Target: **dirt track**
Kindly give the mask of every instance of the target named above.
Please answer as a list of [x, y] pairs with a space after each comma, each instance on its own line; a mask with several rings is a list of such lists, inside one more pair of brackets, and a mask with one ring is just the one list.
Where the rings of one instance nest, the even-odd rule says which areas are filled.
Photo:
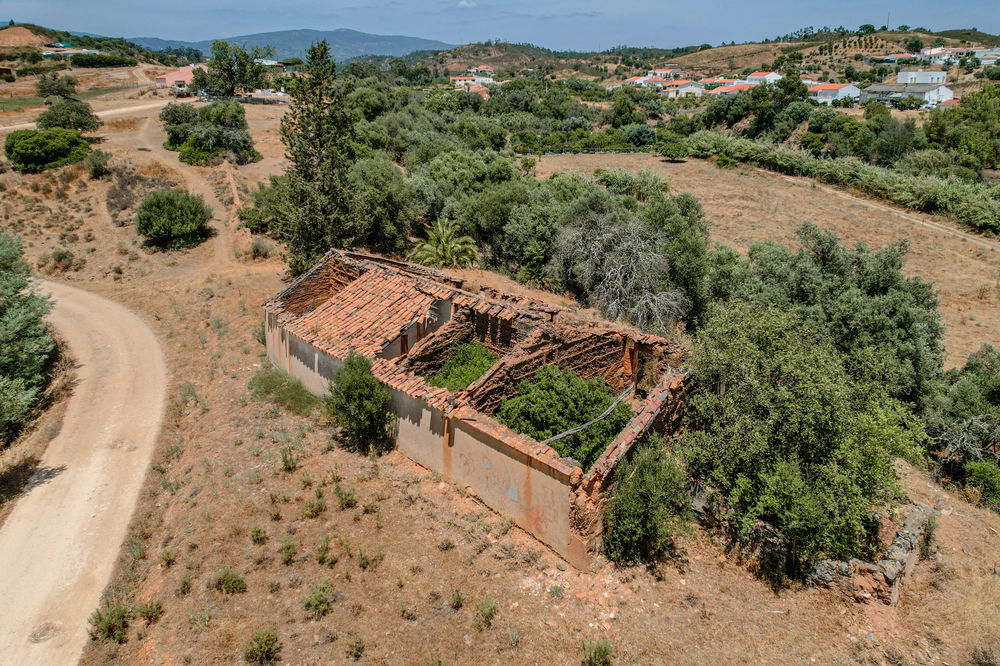
[[11, 665], [76, 663], [86, 641], [86, 622], [112, 572], [159, 432], [165, 398], [167, 370], [157, 338], [139, 317], [117, 304], [90, 293], [47, 281], [41, 289], [52, 294], [56, 304], [49, 319], [67, 341], [77, 364], [77, 382], [59, 435], [52, 441], [24, 495], [0, 529], [0, 588], [3, 598], [0, 616], [0, 664]]
[[[162, 107], [169, 103], [173, 99], [164, 99], [156, 102], [140, 104], [131, 104], [95, 112], [96, 115], [103, 118], [105, 117], [149, 110]], [[0, 134], [25, 129], [35, 129], [36, 125], [35, 121], [29, 122], [0, 126]]]

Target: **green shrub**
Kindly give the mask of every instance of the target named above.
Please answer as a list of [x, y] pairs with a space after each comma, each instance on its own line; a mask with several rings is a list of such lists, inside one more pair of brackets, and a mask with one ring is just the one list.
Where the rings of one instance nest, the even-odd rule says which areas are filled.
[[246, 644], [243, 651], [243, 656], [246, 662], [254, 664], [270, 664], [278, 660], [282, 646], [275, 629], [265, 629], [255, 632]]
[[312, 585], [307, 593], [303, 596], [302, 602], [305, 609], [314, 619], [320, 619], [329, 612], [333, 605], [332, 584], [331, 580], [324, 578]]
[[[547, 365], [538, 370], [532, 379], [522, 382], [516, 395], [506, 399], [500, 405], [495, 417], [502, 423], [516, 431], [542, 441], [588, 422], [603, 413], [613, 402], [615, 398], [605, 381], [599, 377], [585, 380], [575, 373], [552, 365]], [[605, 418], [580, 432], [553, 442], [551, 446], [562, 456], [574, 458], [587, 471], [631, 419], [632, 412], [629, 406], [623, 401]]]
[[186, 163], [197, 165], [213, 165], [226, 158], [237, 164], [243, 164], [259, 160], [263, 157], [255, 150], [253, 140], [248, 130], [242, 105], [234, 101], [223, 101], [210, 104], [197, 110], [190, 104], [175, 103], [167, 105], [161, 113], [160, 118], [165, 124], [167, 140], [164, 144], [165, 149], [179, 151], [179, 159]]
[[38, 293], [33, 285], [30, 267], [24, 260], [19, 239], [3, 230], [0, 234], [0, 320], [0, 335], [3, 339], [0, 349], [0, 450], [20, 432], [36, 404], [49, 378], [49, 368], [54, 356], [55, 346], [44, 319], [51, 307], [49, 301]]
[[132, 67], [138, 64], [138, 60], [130, 57], [105, 54], [74, 54], [69, 57], [73, 67], [88, 68], [121, 67]]
[[477, 612], [475, 620], [475, 625], [477, 629], [481, 631], [490, 628], [495, 620], [498, 609], [498, 605], [495, 599], [487, 595], [477, 606]]
[[353, 636], [348, 642], [346, 649], [347, 656], [356, 661], [360, 659], [363, 655], [365, 650], [365, 642], [360, 636]]
[[206, 224], [212, 217], [212, 210], [205, 203], [201, 196], [174, 190], [161, 190], [152, 193], [144, 199], [137, 212], [135, 220], [136, 229], [139, 234], [146, 237], [150, 244], [159, 247], [182, 248], [196, 245], [205, 239], [209, 233]]
[[585, 641], [581, 643], [582, 661], [582, 666], [609, 666], [611, 663], [611, 657], [614, 652], [614, 647], [612, 643], [606, 639], [602, 639], [594, 641]]
[[208, 581], [208, 588], [230, 594], [244, 593], [247, 588], [245, 581], [239, 574], [227, 566], [221, 569]]
[[[798, 575], [821, 555], [841, 559], [871, 556], [876, 548], [878, 516], [899, 490], [892, 462], [896, 456], [913, 458], [926, 435], [910, 407], [886, 395], [885, 379], [876, 375], [860, 380], [848, 373], [849, 360], [840, 355], [825, 334], [806, 318], [806, 311], [733, 301], [715, 309], [699, 335], [691, 358], [692, 376], [698, 389], [690, 402], [690, 427], [682, 440], [691, 475], [718, 490], [727, 502], [730, 520], [743, 536], [752, 537], [760, 520], [778, 530], [787, 544], [786, 555], [774, 554], [779, 560], [763, 562], [764, 573]], [[877, 367], [881, 360], [873, 353], [858, 362]]]
[[682, 465], [665, 451], [665, 443], [658, 437], [653, 437], [636, 451], [631, 460], [619, 463], [615, 471], [615, 482], [604, 511], [604, 551], [608, 559], [620, 565], [630, 565], [642, 562], [653, 564], [672, 552], [674, 536], [688, 518], [689, 510], [686, 489], [687, 478]]
[[966, 484], [978, 489], [981, 493], [983, 503], [996, 510], [1000, 510], [1000, 465], [993, 461], [970, 461], [965, 464]]
[[474, 340], [473, 342], [457, 345], [452, 350], [452, 355], [437, 374], [428, 379], [428, 383], [433, 386], [446, 388], [450, 391], [460, 391], [465, 389], [484, 374], [498, 359], [486, 346]]
[[137, 614], [148, 624], [153, 624], [163, 615], [164, 611], [162, 602], [158, 600], [150, 600], [150, 601], [142, 603], [137, 606]]
[[268, 537], [267, 533], [264, 529], [259, 526], [255, 526], [250, 532], [249, 536], [252, 543], [259, 545], [263, 544], [267, 541]]
[[371, 361], [357, 353], [351, 352], [330, 383], [329, 393], [324, 402], [325, 412], [342, 429], [348, 446], [363, 453], [381, 453], [391, 449], [390, 427], [395, 419], [391, 409], [392, 400], [389, 391], [371, 372]]
[[159, 115], [159, 119], [167, 125], [186, 125], [195, 122], [198, 117], [198, 109], [192, 104], [187, 103], [171, 102], [164, 106]]
[[111, 640], [121, 644], [125, 643], [128, 638], [128, 629], [133, 616], [132, 609], [122, 601], [111, 599], [106, 599], [101, 608], [96, 609], [89, 619], [90, 628], [88, 632], [92, 640], [104, 639]]
[[266, 400], [282, 406], [290, 411], [304, 416], [310, 414], [313, 408], [319, 401], [299, 380], [270, 365], [263, 365], [251, 378], [249, 385], [253, 398], [257, 400]]
[[83, 168], [87, 171], [89, 177], [94, 180], [102, 179], [111, 173], [109, 166], [111, 155], [105, 151], [95, 150], [88, 154], [82, 163]]
[[92, 110], [89, 104], [81, 101], [66, 98], [55, 103], [38, 116], [36, 123], [39, 129], [62, 128], [85, 132], [93, 131], [104, 124]]
[[288, 565], [293, 564], [297, 551], [297, 547], [294, 541], [287, 537], [283, 542], [280, 551], [281, 559], [283, 564]]
[[40, 130], [18, 130], [10, 133], [5, 140], [5, 152], [15, 170], [25, 173], [38, 173], [44, 170], [61, 167], [84, 159], [90, 151], [90, 146], [77, 131], [63, 128], [52, 128]]

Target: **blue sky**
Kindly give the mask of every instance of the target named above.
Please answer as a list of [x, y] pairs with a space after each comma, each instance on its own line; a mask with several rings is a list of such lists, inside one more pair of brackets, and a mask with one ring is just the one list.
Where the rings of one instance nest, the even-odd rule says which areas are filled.
[[41, 24], [55, 28], [92, 32], [112, 36], [149, 36], [193, 41], [275, 30], [302, 28], [326, 29], [349, 28], [379, 34], [401, 34], [459, 43], [496, 39], [537, 44], [556, 49], [604, 49], [621, 44], [668, 47], [705, 43], [753, 41], [790, 32], [802, 26], [884, 24], [888, 12], [892, 26], [903, 24], [939, 29], [974, 27], [990, 32], [1000, 32], [999, 0], [909, 0], [905, 1], [837, 0], [700, 0], [685, 3], [671, 0], [157, 0], [0, 0], [0, 17]]

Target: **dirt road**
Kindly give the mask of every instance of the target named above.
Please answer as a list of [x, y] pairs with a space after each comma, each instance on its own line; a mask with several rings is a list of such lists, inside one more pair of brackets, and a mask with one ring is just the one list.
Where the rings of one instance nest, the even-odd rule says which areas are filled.
[[53, 439], [27, 489], [0, 530], [0, 663], [4, 666], [76, 663], [87, 639], [86, 620], [99, 603], [100, 595], [112, 572], [159, 432], [168, 371], [157, 338], [139, 317], [114, 302], [65, 285], [44, 282], [41, 290], [52, 294], [56, 304], [49, 319], [66, 340], [78, 364], [77, 381], [59, 436]]
[[[174, 100], [172, 99], [165, 99], [155, 102], [136, 105], [134, 104], [95, 112], [98, 117], [104, 117], [144, 111], [161, 107]], [[0, 134], [17, 130], [28, 129], [36, 129], [36, 122], [31, 122], [0, 126]]]

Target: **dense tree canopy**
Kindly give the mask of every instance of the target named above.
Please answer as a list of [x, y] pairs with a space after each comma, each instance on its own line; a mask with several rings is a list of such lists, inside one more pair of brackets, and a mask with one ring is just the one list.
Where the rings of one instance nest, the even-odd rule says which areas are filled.
[[922, 426], [902, 403], [888, 396], [880, 381], [854, 378], [845, 359], [823, 329], [798, 310], [738, 301], [715, 309], [697, 338], [691, 368], [699, 389], [691, 404], [691, 428], [683, 442], [692, 472], [724, 494], [744, 535], [750, 536], [759, 520], [777, 527], [789, 543], [789, 560], [779, 565], [790, 572], [821, 555], [844, 558], [871, 553], [877, 528], [877, 510], [891, 500], [897, 490], [892, 461], [896, 455], [915, 455], [922, 440]]
[[16, 435], [37, 402], [46, 382], [48, 367], [54, 354], [55, 344], [48, 331], [44, 319], [50, 308], [49, 301], [37, 293], [29, 268], [22, 255], [20, 240], [6, 232], [0, 232], [0, 450]]

